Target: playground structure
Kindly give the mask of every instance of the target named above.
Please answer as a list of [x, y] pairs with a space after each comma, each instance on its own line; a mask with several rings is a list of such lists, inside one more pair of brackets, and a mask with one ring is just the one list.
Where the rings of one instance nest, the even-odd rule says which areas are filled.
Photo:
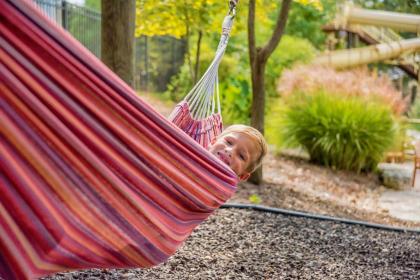
[[[330, 33], [328, 43], [329, 50], [315, 59], [314, 63], [320, 65], [329, 65], [335, 68], [347, 68], [379, 62], [397, 66], [407, 74], [412, 80], [408, 82], [406, 90], [411, 96], [411, 101], [414, 102], [418, 88], [420, 77], [420, 16], [416, 15], [383, 11], [362, 9], [355, 6], [350, 2], [346, 2], [339, 5], [336, 17], [332, 23], [323, 27], [324, 31]], [[347, 49], [339, 50], [334, 50], [337, 42], [336, 33], [343, 35], [343, 31], [347, 36]], [[396, 32], [414, 32], [418, 37], [405, 39]], [[354, 48], [360, 41], [369, 46], [364, 47]], [[403, 92], [403, 87], [402, 82], [396, 86]]]

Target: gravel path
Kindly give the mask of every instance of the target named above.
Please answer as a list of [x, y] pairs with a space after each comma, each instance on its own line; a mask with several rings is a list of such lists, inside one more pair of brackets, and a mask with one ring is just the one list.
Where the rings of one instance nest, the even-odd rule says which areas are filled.
[[47, 279], [187, 279], [370, 279], [420, 279], [420, 234], [387, 231], [346, 224], [246, 210], [232, 209], [220, 209], [205, 222], [197, 228], [179, 251], [164, 264], [151, 269], [109, 270], [92, 270], [80, 272], [60, 273]]

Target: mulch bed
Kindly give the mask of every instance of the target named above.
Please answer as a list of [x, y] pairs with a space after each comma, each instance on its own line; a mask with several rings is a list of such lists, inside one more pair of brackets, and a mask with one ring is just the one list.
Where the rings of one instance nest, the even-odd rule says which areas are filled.
[[267, 213], [250, 210], [228, 209], [220, 209], [206, 221], [196, 229], [180, 250], [165, 263], [157, 267], [148, 269], [98, 270], [79, 271], [67, 273], [59, 273], [47, 279], [189, 279], [388, 279], [420, 279], [420, 234], [389, 231], [341, 223]]

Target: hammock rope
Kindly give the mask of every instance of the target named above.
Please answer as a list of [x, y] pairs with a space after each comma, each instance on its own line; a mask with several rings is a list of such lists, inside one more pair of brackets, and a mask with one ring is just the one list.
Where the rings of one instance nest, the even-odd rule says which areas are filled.
[[207, 69], [201, 78], [179, 104], [175, 108], [168, 118], [188, 134], [192, 138], [205, 148], [209, 146], [223, 130], [223, 124], [222, 120], [218, 78], [218, 71], [220, 63], [227, 47], [234, 19], [236, 15], [236, 10], [237, 0], [231, 0], [229, 3], [229, 10], [223, 21], [221, 36], [216, 52], [215, 56]]
[[32, 2], [24, 0], [2, 0], [0, 4], [0, 240], [0, 279], [30, 279], [61, 271], [91, 268], [114, 268], [147, 267], [161, 263], [174, 253], [197, 225], [235, 193], [237, 180], [236, 175], [215, 157], [139, 98], [136, 93], [71, 36], [41, 14]]

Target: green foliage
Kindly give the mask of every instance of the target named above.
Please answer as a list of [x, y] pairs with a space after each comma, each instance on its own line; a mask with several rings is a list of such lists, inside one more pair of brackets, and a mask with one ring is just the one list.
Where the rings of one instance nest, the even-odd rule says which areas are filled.
[[100, 12], [101, 10], [101, 0], [86, 0], [85, 2], [85, 6], [96, 11]]
[[[221, 25], [226, 12], [227, 2], [210, 0], [193, 1], [189, 0], [185, 2], [171, 0], [154, 2], [142, 1], [137, 1], [137, 20], [136, 35], [146, 34], [151, 35], [166, 34], [177, 37], [188, 36], [187, 43], [186, 59], [178, 74], [172, 77], [166, 90], [174, 100], [178, 101], [184, 97], [192, 87], [192, 56], [196, 51], [197, 29], [204, 32], [201, 46], [200, 71], [201, 75], [212, 60], [220, 37]], [[242, 123], [249, 124], [252, 93], [247, 41], [247, 4], [241, 2], [238, 6], [237, 13], [228, 48], [219, 69], [219, 85], [222, 102], [223, 119], [226, 124], [233, 123]], [[265, 79], [266, 91], [267, 96], [276, 96], [276, 83], [284, 68], [288, 68], [297, 62], [308, 62], [314, 55], [315, 49], [308, 40], [287, 35], [282, 38], [279, 46], [271, 56], [267, 63]], [[261, 45], [271, 36], [277, 19], [277, 14], [282, 5], [277, 1], [256, 0], [256, 23], [257, 44]], [[165, 55], [155, 56], [151, 53], [149, 69], [151, 77], [159, 76]], [[316, 10], [323, 10], [319, 1], [307, 0], [298, 0], [292, 8], [296, 6], [309, 7]], [[187, 35], [187, 25], [191, 34]], [[267, 110], [270, 111], [270, 104], [267, 104]], [[153, 68], [153, 63], [158, 66]], [[149, 51], [154, 51], [151, 47]]]
[[285, 146], [284, 142], [287, 142], [283, 139], [283, 135], [279, 132], [282, 130], [283, 125], [281, 120], [282, 120], [285, 112], [286, 106], [283, 99], [278, 97], [276, 98], [270, 98], [270, 106], [268, 111], [266, 115], [265, 128], [265, 133], [264, 135], [267, 143], [272, 144], [274, 148], [278, 150]]
[[319, 5], [305, 5], [301, 3], [295, 3], [290, 11], [287, 24], [286, 33], [297, 37], [307, 39], [318, 49], [323, 49], [326, 36], [325, 32], [322, 31], [322, 26], [328, 22], [333, 17], [335, 10], [335, 1], [331, 0], [321, 0], [322, 9], [320, 9]]
[[[223, 61], [219, 67], [219, 88], [223, 118], [226, 125], [234, 123], [249, 123], [249, 115], [251, 100], [251, 89], [249, 68], [247, 66], [247, 61], [241, 61], [241, 56], [237, 53], [233, 53], [224, 55]], [[189, 68], [186, 62], [181, 68], [179, 74], [172, 78], [167, 91], [173, 100], [177, 102], [183, 99], [193, 86], [191, 80]], [[204, 49], [202, 59], [200, 66], [200, 73], [204, 73], [213, 58], [216, 46], [213, 51], [208, 44], [204, 43], [201, 47]]]
[[232, 77], [227, 78], [224, 82], [219, 85], [220, 86], [222, 105], [222, 113], [225, 125], [237, 123], [249, 124], [250, 120], [251, 98], [252, 95], [251, 90], [251, 85], [248, 76], [244, 76], [243, 73], [234, 73]]
[[[245, 42], [246, 33], [242, 33], [232, 37], [227, 50], [219, 67], [219, 88], [220, 92], [223, 117], [225, 123], [228, 124], [238, 123], [249, 124], [250, 120], [250, 113], [252, 94], [252, 87], [250, 79], [250, 72], [248, 56], [243, 54], [248, 52]], [[311, 60], [314, 55], [315, 50], [310, 43], [306, 40], [285, 35], [279, 45], [270, 58], [267, 65], [265, 78], [266, 92], [267, 96], [277, 96], [276, 89], [276, 83], [283, 70], [291, 67], [298, 62], [304, 63]], [[168, 86], [168, 91], [175, 101], [181, 100], [188, 92], [193, 87], [188, 66], [185, 62], [178, 74], [172, 78], [171, 82]], [[202, 43], [202, 57], [200, 65], [200, 73], [204, 73], [213, 58], [219, 37], [215, 36], [211, 42], [206, 41]], [[270, 111], [270, 102], [267, 110]]]
[[188, 64], [185, 64], [181, 66], [179, 73], [171, 78], [171, 82], [168, 85], [167, 93], [171, 98], [173, 101], [178, 102], [182, 100], [186, 95], [192, 87], [192, 82], [189, 69]]
[[[408, 118], [420, 119], [420, 99], [418, 98], [417, 97], [414, 103], [411, 107], [408, 116], [410, 117]], [[411, 126], [412, 128], [420, 131], [420, 124], [412, 124]]]
[[293, 68], [291, 67], [297, 63], [305, 64], [311, 61], [315, 55], [315, 49], [311, 43], [308, 40], [287, 35], [284, 35], [279, 45], [270, 57], [266, 69], [265, 81], [266, 87], [265, 89], [268, 96], [277, 96], [276, 84], [284, 69]]
[[223, 15], [222, 8], [225, 12], [226, 6], [221, 1], [211, 0], [191, 0], [179, 1], [175, 0], [159, 1], [149, 1], [141, 0], [136, 2], [136, 36], [157, 36], [168, 35], [180, 38], [199, 29], [209, 30], [215, 27], [214, 20], [217, 19], [217, 22], [221, 22]]
[[420, 119], [420, 99], [418, 98], [417, 97], [414, 103], [411, 107], [409, 113], [409, 117], [412, 118]]
[[356, 97], [342, 97], [338, 94], [329, 94], [321, 91], [312, 95], [296, 94], [290, 99], [284, 115], [283, 126], [281, 132], [289, 145], [299, 145], [306, 149], [312, 161], [327, 166], [339, 169], [352, 170], [357, 172], [373, 170], [382, 158], [384, 153], [394, 142], [396, 135], [396, 124], [391, 111], [388, 107], [380, 103], [366, 103], [363, 99]]
[[386, 151], [387, 152], [399, 152], [403, 151], [405, 146], [409, 145], [409, 142], [411, 142], [410, 138], [412, 138], [407, 135], [407, 130], [409, 126], [409, 124], [407, 123], [402, 119], [399, 121], [394, 122], [395, 126], [395, 136], [394, 140], [392, 144]]

